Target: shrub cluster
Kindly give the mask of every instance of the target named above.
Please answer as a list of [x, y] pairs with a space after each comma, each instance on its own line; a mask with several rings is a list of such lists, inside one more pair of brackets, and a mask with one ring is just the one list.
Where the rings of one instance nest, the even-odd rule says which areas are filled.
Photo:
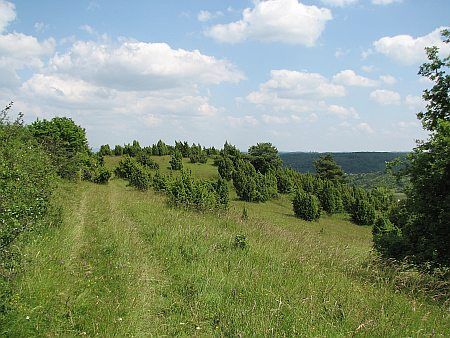
[[103, 154], [111, 154], [109, 146], [102, 146], [101, 151], [96, 155], [92, 153], [88, 146], [85, 130], [76, 124], [70, 118], [62, 117], [56, 117], [50, 120], [37, 120], [27, 127], [36, 140], [38, 141], [48, 154], [59, 176], [63, 178], [73, 180], [82, 179], [98, 183], [107, 183], [111, 175], [103, 165]]
[[310, 193], [300, 190], [298, 190], [295, 195], [293, 202], [293, 207], [296, 217], [309, 221], [311, 221], [319, 219], [321, 213], [321, 209], [320, 205], [319, 200], [316, 196]]
[[228, 187], [226, 183], [223, 179], [220, 179], [216, 182], [212, 182], [204, 180], [198, 180], [194, 179], [189, 171], [182, 171], [181, 175], [177, 177], [172, 181], [167, 190], [169, 201], [172, 205], [187, 207], [202, 211], [221, 209], [226, 209], [228, 206]]

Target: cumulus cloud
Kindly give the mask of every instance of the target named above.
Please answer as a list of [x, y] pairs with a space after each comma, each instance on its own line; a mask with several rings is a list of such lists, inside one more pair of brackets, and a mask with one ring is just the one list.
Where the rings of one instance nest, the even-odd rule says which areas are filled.
[[249, 115], [244, 115], [246, 116], [239, 117], [231, 116], [227, 116], [227, 121], [230, 126], [235, 127], [250, 126], [254, 126], [258, 125], [258, 123], [257, 119], [253, 116]]
[[347, 69], [340, 72], [333, 76], [333, 81], [340, 84], [348, 86], [349, 86], [372, 87], [377, 85], [377, 81], [358, 75], [352, 70]]
[[225, 24], [219, 24], [211, 27], [204, 33], [208, 36], [220, 42], [229, 43], [237, 43], [250, 39], [268, 42], [281, 42], [291, 44], [298, 44], [308, 46], [314, 46], [325, 27], [326, 22], [332, 19], [332, 15], [330, 10], [313, 6], [304, 5], [296, 0], [268, 0], [266, 1], [255, 1], [255, 7], [245, 9], [242, 14], [242, 19], [238, 21]]
[[320, 74], [316, 73], [302, 72], [290, 70], [272, 70], [270, 79], [259, 86], [259, 90], [249, 93], [246, 98], [247, 101], [255, 105], [264, 112], [262, 116], [262, 121], [267, 124], [283, 124], [303, 122], [315, 122], [318, 118], [318, 114], [333, 116], [343, 119], [355, 119], [359, 118], [358, 112], [352, 107], [345, 107], [340, 105], [327, 103], [326, 100], [346, 96], [346, 88], [338, 84], [333, 83], [328, 79]]
[[197, 18], [200, 22], [204, 22], [209, 21], [218, 17], [222, 16], [224, 14], [220, 11], [216, 11], [215, 13], [212, 13], [206, 10], [202, 10], [198, 13]]
[[321, 0], [322, 3], [329, 6], [340, 7], [344, 7], [350, 5], [355, 4], [360, 0]]
[[441, 39], [441, 31], [446, 27], [440, 27], [425, 36], [415, 37], [408, 35], [398, 35], [390, 37], [384, 37], [374, 42], [373, 43], [374, 49], [379, 53], [383, 54], [392, 59], [402, 64], [409, 65], [422, 62], [426, 59], [425, 47], [437, 46], [444, 55], [450, 53], [450, 45], [443, 43]]
[[361, 122], [363, 123], [359, 123], [356, 127], [356, 129], [362, 132], [370, 134], [373, 134], [374, 132], [373, 128], [367, 123], [365, 122]]
[[0, 1], [0, 33], [3, 33], [6, 29], [10, 22], [14, 21], [16, 18], [15, 6], [14, 4], [7, 1], [1, 0]]
[[0, 87], [14, 87], [20, 84], [20, 78], [17, 72], [22, 69], [27, 68], [39, 68], [44, 66], [43, 58], [53, 53], [55, 46], [55, 40], [51, 38], [40, 42], [34, 37], [20, 33], [14, 32], [12, 33], [0, 35]]
[[49, 72], [68, 74], [99, 85], [124, 90], [151, 90], [201, 84], [218, 84], [224, 82], [237, 83], [245, 77], [233, 64], [225, 60], [221, 60], [201, 53], [197, 50], [189, 51], [182, 49], [172, 49], [167, 43], [150, 43], [135, 41], [126, 41], [118, 46], [98, 43], [91, 41], [77, 41], [69, 51], [63, 54], [57, 54], [49, 61]]
[[355, 118], [355, 119], [359, 118], [359, 114], [357, 112], [355, 108], [351, 107], [349, 108], [337, 105], [330, 105], [328, 108], [328, 112], [333, 115], [337, 116], [342, 119]]
[[370, 94], [370, 99], [382, 105], [399, 105], [401, 102], [401, 98], [400, 94], [394, 91], [380, 89], [378, 90], [372, 91]]
[[386, 84], [391, 85], [395, 84], [397, 82], [396, 78], [390, 75], [381, 75], [380, 78], [380, 80]]

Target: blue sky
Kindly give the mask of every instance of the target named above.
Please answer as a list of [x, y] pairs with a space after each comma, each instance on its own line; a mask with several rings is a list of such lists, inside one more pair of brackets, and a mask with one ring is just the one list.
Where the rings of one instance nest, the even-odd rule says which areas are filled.
[[439, 30], [449, 25], [450, 2], [446, 0], [353, 0], [183, 1], [0, 1], [0, 102], [3, 106], [10, 100], [15, 101], [15, 110], [24, 112], [26, 121], [57, 116], [69, 116], [86, 129], [91, 146], [96, 147], [103, 143], [122, 144], [137, 138], [144, 146], [162, 139], [169, 143], [182, 140], [221, 147], [226, 139], [244, 150], [256, 142], [270, 141], [282, 151], [387, 151], [410, 150], [417, 139], [426, 137], [415, 114], [424, 107], [420, 93], [431, 84], [417, 76], [418, 67], [425, 59], [424, 46], [439, 45], [446, 56], [450, 49], [440, 41]]

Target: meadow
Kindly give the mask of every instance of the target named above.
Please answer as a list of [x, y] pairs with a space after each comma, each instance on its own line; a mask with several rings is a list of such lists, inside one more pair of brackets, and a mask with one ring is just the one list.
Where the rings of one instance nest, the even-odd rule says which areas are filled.
[[[230, 210], [204, 213], [170, 207], [164, 195], [150, 190], [142, 192], [128, 186], [123, 179], [113, 178], [106, 186], [87, 182], [61, 182], [54, 197], [62, 206], [62, 225], [30, 234], [20, 249], [25, 258], [13, 287], [10, 308], [0, 330], [2, 336], [199, 336], [415, 336], [450, 336], [448, 302], [434, 300], [426, 294], [413, 290], [414, 272], [406, 272], [393, 278], [385, 277], [373, 263], [371, 227], [354, 225], [346, 214], [325, 215], [315, 222], [307, 222], [293, 216], [291, 195], [282, 195], [265, 203], [252, 203], [239, 200], [230, 185]], [[217, 169], [209, 159], [207, 164], [192, 164], [184, 158], [184, 165], [198, 178], [218, 178]], [[155, 156], [162, 172], [169, 172], [169, 156]], [[117, 165], [120, 157], [106, 157], [106, 166], [112, 170]], [[248, 219], [241, 217], [244, 206], [248, 211]]]

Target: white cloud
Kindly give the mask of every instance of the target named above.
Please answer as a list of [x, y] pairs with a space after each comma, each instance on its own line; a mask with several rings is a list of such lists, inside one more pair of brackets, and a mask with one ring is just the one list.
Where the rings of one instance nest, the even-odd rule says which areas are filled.
[[265, 113], [262, 117], [263, 122], [267, 124], [286, 124], [290, 122], [291, 120], [288, 116], [270, 115], [266, 115]]
[[49, 25], [44, 23], [45, 22], [37, 22], [34, 24], [34, 28], [37, 33], [41, 33], [45, 31], [49, 28]]
[[377, 81], [358, 75], [352, 70], [347, 69], [340, 72], [333, 76], [333, 81], [340, 84], [348, 86], [372, 87], [377, 85]]
[[250, 115], [245, 115], [247, 116], [239, 117], [229, 116], [228, 115], [227, 120], [230, 126], [235, 127], [250, 126], [254, 126], [258, 125], [258, 121], [255, 117]]
[[225, 24], [214, 25], [207, 30], [205, 34], [220, 42], [231, 43], [237, 43], [249, 39], [269, 42], [280, 42], [310, 46], [314, 45], [324, 29], [326, 22], [332, 19], [331, 11], [325, 8], [319, 8], [315, 6], [304, 5], [296, 0], [268, 0], [266, 1], [255, 1], [255, 5], [254, 9], [248, 8], [243, 11], [241, 20]]
[[259, 90], [250, 93], [246, 96], [247, 101], [255, 105], [264, 112], [261, 119], [267, 124], [282, 124], [304, 122], [313, 122], [318, 119], [318, 114], [330, 115], [343, 119], [354, 119], [359, 118], [357, 111], [352, 107], [344, 107], [340, 105], [333, 104], [329, 104], [324, 100], [345, 96], [346, 92], [344, 87], [333, 83], [323, 76], [317, 73], [300, 72], [289, 70], [271, 70], [271, 79], [259, 85]]
[[380, 78], [380, 80], [386, 84], [391, 85], [395, 84], [397, 82], [396, 78], [390, 75], [381, 75]]
[[341, 97], [346, 95], [346, 91], [343, 86], [334, 84], [323, 76], [317, 73], [301, 72], [289, 70], [271, 70], [271, 79], [260, 85], [259, 91], [250, 93], [247, 97], [249, 101], [257, 104], [260, 102], [269, 101], [275, 98], [280, 99], [292, 100], [301, 99], [321, 99], [329, 97]]
[[378, 89], [370, 93], [370, 99], [371, 99], [382, 105], [399, 105], [401, 101], [401, 97], [400, 94], [394, 91]]
[[0, 33], [3, 33], [6, 29], [10, 22], [14, 21], [16, 18], [15, 6], [14, 4], [7, 1], [1, 0], [0, 1]]
[[322, 3], [326, 5], [337, 7], [344, 7], [350, 5], [355, 4], [360, 0], [321, 0]]
[[212, 14], [208, 11], [204, 10], [202, 10], [198, 13], [197, 18], [198, 20], [202, 22], [204, 22], [210, 20], [212, 18]]
[[149, 115], [145, 115], [143, 118], [145, 124], [150, 127], [154, 127], [160, 125], [162, 122], [162, 117], [155, 114], [147, 114]]
[[224, 14], [220, 11], [216, 11], [215, 13], [212, 13], [206, 10], [202, 10], [198, 13], [197, 18], [200, 22], [204, 22], [209, 21], [218, 17], [222, 16]]
[[333, 115], [337, 116], [342, 119], [355, 118], [355, 119], [359, 118], [359, 114], [357, 112], [355, 108], [351, 107], [350, 108], [344, 107], [337, 105], [330, 105], [328, 108], [328, 112]]
[[426, 35], [415, 38], [409, 35], [398, 35], [390, 37], [384, 37], [374, 42], [373, 45], [376, 51], [383, 54], [392, 59], [393, 59], [402, 64], [411, 65], [426, 60], [425, 46], [426, 47], [436, 46], [440, 48], [440, 52], [444, 54], [450, 53], [450, 45], [444, 43], [441, 39], [441, 31], [446, 27], [440, 27]]
[[373, 134], [374, 132], [373, 128], [367, 123], [365, 122], [361, 122], [363, 123], [359, 123], [356, 127], [356, 129], [362, 132], [370, 134]]
[[400, 3], [404, 0], [372, 0], [372, 4], [377, 5], [387, 5], [395, 3]]
[[230, 82], [235, 83], [244, 78], [243, 74], [230, 62], [202, 54], [198, 50], [190, 51], [182, 49], [172, 49], [167, 43], [148, 43], [136, 41], [125, 41], [117, 46], [89, 41], [77, 41], [67, 53], [57, 54], [50, 60], [48, 72], [68, 74], [98, 85], [123, 90], [154, 90], [202, 84], [218, 84], [224, 82]]
[[15, 32], [8, 34], [0, 35], [0, 87], [13, 87], [19, 84], [20, 80], [17, 70], [18, 71], [25, 68], [38, 68], [44, 66], [42, 58], [52, 53], [55, 47], [55, 43], [54, 39], [50, 39], [40, 42], [34, 37]]
[[367, 66], [362, 66], [361, 69], [365, 72], [370, 73], [374, 71], [375, 69], [376, 68], [372, 65], [367, 65], [369, 66], [365, 65]]
[[336, 58], [340, 58], [348, 54], [351, 51], [348, 49], [344, 50], [340, 48], [338, 48], [335, 52], [335, 54], [334, 54]]

